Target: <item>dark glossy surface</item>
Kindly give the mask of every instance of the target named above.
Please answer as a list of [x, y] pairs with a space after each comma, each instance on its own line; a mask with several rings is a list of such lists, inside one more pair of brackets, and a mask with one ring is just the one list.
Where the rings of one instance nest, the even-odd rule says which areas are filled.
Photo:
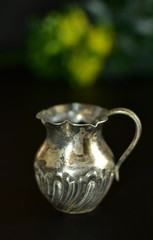
[[[29, 79], [28, 73], [14, 71], [1, 73], [1, 86], [0, 90], [1, 104], [1, 171], [0, 175], [1, 191], [0, 203], [1, 210], [0, 239], [6, 240], [11, 239], [57, 239], [118, 239], [149, 239], [152, 233], [153, 219], [153, 177], [152, 173], [153, 169], [152, 149], [153, 139], [153, 115], [152, 111], [153, 105], [153, 85], [146, 84], [145, 82], [113, 85], [98, 85], [94, 88], [83, 90], [72, 90], [65, 86], [54, 86]], [[76, 101], [95, 104], [105, 107], [109, 109], [116, 107], [126, 107], [136, 112], [142, 121], [143, 129], [141, 140], [135, 149], [122, 166], [120, 170], [120, 183], [114, 182], [107, 196], [96, 210], [86, 215], [68, 215], [55, 211], [42, 195], [37, 186], [34, 176], [33, 165], [33, 161], [35, 153], [45, 137], [45, 133], [44, 128], [39, 121], [35, 119], [35, 115], [39, 110], [59, 103], [76, 102]], [[104, 135], [117, 160], [130, 142], [134, 133], [134, 126], [128, 118], [120, 116], [114, 116], [105, 124]]]

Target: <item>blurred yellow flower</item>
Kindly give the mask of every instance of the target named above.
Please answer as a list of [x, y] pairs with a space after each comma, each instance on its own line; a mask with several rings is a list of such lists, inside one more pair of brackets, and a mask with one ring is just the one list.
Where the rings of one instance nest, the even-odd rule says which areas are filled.
[[60, 21], [58, 28], [57, 35], [59, 39], [63, 44], [64, 45], [68, 47], [75, 46], [77, 45], [82, 38], [82, 37], [86, 35], [89, 26], [89, 22], [87, 17], [85, 13], [81, 9], [77, 8], [76, 8], [71, 11], [70, 11], [62, 17], [62, 21]]
[[105, 56], [109, 55], [111, 53], [113, 45], [114, 45], [114, 32], [107, 27], [101, 26], [96, 26], [92, 25], [90, 28], [89, 32], [88, 30], [87, 41], [87, 45], [89, 49], [95, 53], [104, 57]]
[[29, 38], [28, 46], [29, 62], [31, 67], [40, 75], [47, 78], [54, 79], [62, 78], [68, 79], [70, 83], [73, 81], [75, 85], [86, 86], [94, 84], [98, 77], [98, 76], [103, 69], [107, 58], [112, 51], [115, 40], [113, 31], [110, 25], [104, 24], [96, 24], [91, 22], [83, 9], [75, 6], [72, 7], [62, 12], [56, 12], [54, 11], [50, 13], [42, 20], [37, 20], [33, 26], [35, 27]]
[[82, 86], [93, 85], [93, 84], [96, 80], [99, 73], [102, 69], [104, 65], [104, 61], [103, 61], [99, 58], [96, 57], [98, 56], [89, 56], [85, 54], [81, 54], [73, 54], [68, 63], [68, 68], [73, 78], [78, 85]]

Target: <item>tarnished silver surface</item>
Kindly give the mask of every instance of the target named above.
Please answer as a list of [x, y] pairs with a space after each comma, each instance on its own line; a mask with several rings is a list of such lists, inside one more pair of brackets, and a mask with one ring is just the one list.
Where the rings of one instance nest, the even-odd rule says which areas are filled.
[[[109, 189], [115, 176], [118, 181], [119, 179], [119, 167], [135, 146], [141, 134], [141, 124], [139, 119], [136, 114], [129, 110], [124, 108], [119, 108], [111, 110], [92, 105], [88, 105], [77, 103], [68, 104], [58, 105], [42, 111], [37, 114], [37, 116], [47, 128], [47, 137], [37, 153], [34, 165], [35, 169], [35, 174], [38, 185], [41, 191], [56, 209], [67, 213], [76, 214], [88, 212], [92, 211], [101, 201]], [[133, 140], [127, 150], [123, 154], [115, 166], [114, 156], [104, 139], [102, 133], [102, 126], [112, 114], [124, 114], [130, 117], [134, 120], [136, 128], [136, 132]]]

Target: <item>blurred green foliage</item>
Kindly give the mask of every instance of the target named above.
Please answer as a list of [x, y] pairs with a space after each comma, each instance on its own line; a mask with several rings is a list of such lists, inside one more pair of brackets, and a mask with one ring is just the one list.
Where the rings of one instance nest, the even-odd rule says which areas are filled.
[[70, 6], [70, 7], [61, 12], [53, 11], [47, 14], [47, 16], [42, 19], [36, 19], [31, 23], [29, 36], [27, 44], [27, 61], [30, 67], [35, 70], [36, 73], [45, 78], [50, 80], [65, 79], [69, 81], [73, 85], [85, 86], [93, 84], [104, 67], [106, 59], [112, 52], [115, 40], [115, 35], [112, 26], [109, 22], [102, 22], [104, 23], [96, 22], [92, 23], [83, 9], [77, 6]]
[[[7, 49], [0, 52], [0, 67], [5, 68], [12, 66], [23, 66], [25, 63], [24, 59], [26, 59], [26, 63], [41, 79], [45, 79], [49, 81], [56, 81], [60, 80], [69, 82], [73, 86], [86, 86], [94, 84], [96, 80], [107, 81], [128, 80], [140, 77], [146, 80], [153, 76], [153, 0], [94, 0], [81, 1], [76, 5], [69, 3], [67, 7], [61, 10], [61, 8], [55, 11], [50, 11], [45, 17], [41, 18], [35, 16], [28, 26], [29, 31], [27, 35], [26, 48], [23, 46], [18, 47], [18, 49]], [[65, 7], [67, 3], [66, 0], [62, 3]]]
[[[124, 76], [129, 75], [129, 76], [133, 75], [142, 77], [147, 79], [149, 76], [153, 76], [153, 0], [125, 0], [127, 1], [120, 0], [112, 1], [114, 0], [93, 1], [93, 0], [89, 2], [91, 14], [93, 14], [92, 6], [99, 2], [101, 6], [101, 9], [107, 8], [111, 16], [113, 22], [116, 35], [116, 50], [109, 59], [107, 66], [105, 69], [103, 76], [107, 76], [112, 79], [116, 77], [124, 80]], [[88, 9], [88, 4], [86, 6]], [[97, 16], [97, 14], [94, 15]]]

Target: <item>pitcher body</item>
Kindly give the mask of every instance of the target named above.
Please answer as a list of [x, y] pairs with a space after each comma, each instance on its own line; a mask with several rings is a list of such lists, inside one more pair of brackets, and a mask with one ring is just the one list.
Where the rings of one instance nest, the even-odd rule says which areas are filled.
[[[106, 109], [92, 105], [87, 105], [76, 103], [71, 104], [58, 105], [38, 113], [37, 116], [45, 126], [47, 130], [47, 135], [45, 140], [36, 155], [34, 166], [35, 168], [35, 174], [38, 185], [41, 191], [55, 209], [68, 213], [75, 214], [89, 212], [96, 208], [108, 191], [115, 176], [118, 177], [119, 164], [117, 167], [114, 161], [114, 156], [104, 139], [102, 133], [103, 125], [108, 119], [109, 114], [112, 114]], [[128, 153], [126, 151], [120, 160], [123, 160], [123, 156]]]

